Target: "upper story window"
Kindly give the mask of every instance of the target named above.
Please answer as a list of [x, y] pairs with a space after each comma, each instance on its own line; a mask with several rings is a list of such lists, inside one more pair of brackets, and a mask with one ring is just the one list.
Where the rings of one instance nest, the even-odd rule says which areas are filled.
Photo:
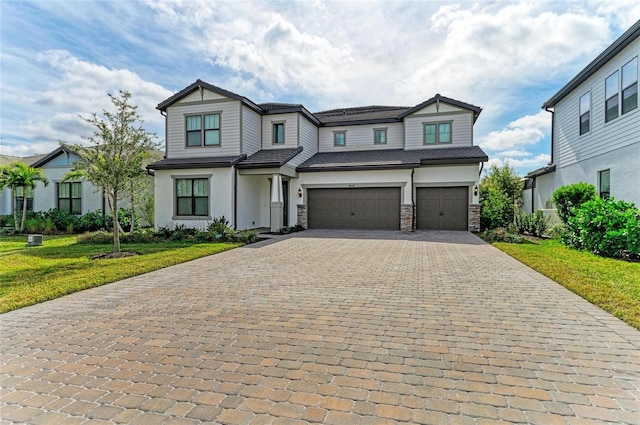
[[619, 98], [618, 94], [619, 90], [618, 84], [619, 76], [618, 70], [608, 77], [605, 81], [605, 122], [609, 122], [609, 121], [618, 117], [619, 113]]
[[285, 142], [285, 127], [284, 123], [274, 123], [273, 126], [273, 141], [272, 139], [273, 144], [284, 144]]
[[337, 131], [333, 133], [334, 135], [334, 146], [345, 146], [346, 144], [346, 131]]
[[622, 67], [622, 115], [638, 107], [638, 58], [636, 57]]
[[78, 215], [82, 213], [81, 206], [81, 199], [82, 195], [81, 186], [81, 182], [65, 182], [57, 184], [57, 192], [58, 196], [57, 203], [57, 209], [71, 214]]
[[604, 170], [599, 172], [599, 194], [602, 199], [609, 199], [610, 195], [610, 170]]
[[183, 178], [181, 179], [176, 179], [176, 216], [209, 216], [209, 182], [208, 178]]
[[212, 146], [220, 146], [220, 116], [219, 112], [214, 114], [192, 115], [186, 117], [186, 146], [189, 147]]
[[446, 122], [442, 123], [428, 123], [424, 124], [423, 129], [423, 144], [451, 143], [452, 123], [450, 122]]
[[385, 128], [383, 129], [374, 129], [374, 144], [386, 144], [387, 142], [387, 129]]
[[590, 114], [591, 102], [590, 91], [580, 97], [579, 104], [579, 131], [580, 135], [590, 132]]
[[25, 188], [26, 190], [26, 198], [27, 210], [33, 210], [33, 195], [34, 189], [30, 187], [26, 188], [22, 187], [15, 188], [16, 204], [16, 208], [18, 212], [23, 210], [24, 200]]

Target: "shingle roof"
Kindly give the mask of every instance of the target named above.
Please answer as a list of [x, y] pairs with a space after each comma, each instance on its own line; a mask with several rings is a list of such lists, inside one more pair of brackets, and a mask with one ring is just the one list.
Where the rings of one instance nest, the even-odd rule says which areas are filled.
[[547, 101], [542, 106], [542, 108], [552, 108], [572, 91], [585, 81], [616, 55], [625, 48], [632, 42], [640, 36], [640, 20], [639, 20], [624, 33], [570, 81]]
[[0, 155], [0, 165], [8, 165], [14, 162], [20, 161], [27, 165], [32, 166], [32, 164], [38, 161], [46, 155], [35, 155], [23, 157], [6, 155]]
[[236, 164], [247, 157], [244, 154], [243, 155], [214, 157], [179, 158], [169, 159], [165, 159], [148, 165], [147, 169], [153, 170], [168, 169], [208, 168], [218, 168], [229, 167]]
[[393, 149], [389, 150], [377, 150], [333, 152], [318, 153], [297, 167], [297, 171], [303, 172], [322, 171], [357, 170], [378, 169], [393, 169], [412, 168], [430, 164], [448, 164], [485, 162], [489, 160], [487, 156], [478, 145], [468, 147], [428, 148], [412, 150]]
[[237, 168], [241, 169], [258, 168], [267, 168], [280, 167], [290, 160], [302, 151], [302, 146], [297, 148], [289, 149], [277, 149], [261, 150], [238, 163]]
[[368, 106], [349, 108], [341, 108], [313, 113], [323, 124], [352, 122], [357, 121], [386, 120], [393, 119], [398, 119], [399, 115], [411, 107], [397, 106], [386, 106], [373, 105]]
[[271, 102], [269, 103], [262, 103], [257, 106], [260, 106], [264, 111], [272, 110], [285, 109], [300, 108], [304, 106], [301, 104], [279, 103]]

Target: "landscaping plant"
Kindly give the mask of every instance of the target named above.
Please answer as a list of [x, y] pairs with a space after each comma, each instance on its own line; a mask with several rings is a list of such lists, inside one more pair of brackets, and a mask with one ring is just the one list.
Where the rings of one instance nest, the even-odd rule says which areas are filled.
[[596, 196], [596, 189], [594, 185], [582, 182], [574, 184], [566, 185], [559, 188], [552, 194], [552, 199], [557, 209], [558, 214], [563, 223], [567, 224], [569, 222], [569, 218], [573, 216], [573, 210], [579, 207], [586, 202], [595, 198]]
[[480, 182], [480, 203], [481, 209], [480, 216], [482, 229], [491, 229], [499, 227], [508, 227], [513, 223], [516, 211], [518, 211], [521, 200], [522, 181], [510, 164], [506, 163], [502, 166], [493, 165]]

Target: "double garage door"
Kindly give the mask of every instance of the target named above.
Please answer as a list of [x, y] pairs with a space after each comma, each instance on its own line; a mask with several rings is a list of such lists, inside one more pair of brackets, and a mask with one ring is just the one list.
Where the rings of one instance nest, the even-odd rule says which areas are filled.
[[416, 189], [416, 227], [419, 229], [432, 230], [468, 230], [468, 187], [427, 187]]
[[[369, 229], [400, 230], [401, 188], [384, 187], [382, 188], [343, 188], [311, 189], [307, 190], [308, 202], [308, 227], [312, 229]], [[468, 230], [468, 187], [427, 187], [416, 189], [416, 228], [424, 230]]]
[[382, 187], [380, 188], [349, 188], [311, 189], [307, 190], [308, 204], [308, 228], [343, 229], [377, 229], [400, 230], [400, 209], [401, 195], [399, 187]]

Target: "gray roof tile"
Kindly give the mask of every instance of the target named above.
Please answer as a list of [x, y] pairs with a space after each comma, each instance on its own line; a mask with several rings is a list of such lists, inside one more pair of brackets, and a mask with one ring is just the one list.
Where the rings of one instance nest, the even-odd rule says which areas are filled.
[[469, 147], [427, 148], [412, 150], [404, 150], [400, 149], [333, 152], [318, 153], [297, 167], [298, 171], [306, 172], [315, 171], [361, 170], [372, 169], [413, 168], [422, 165], [484, 162], [489, 159], [479, 146], [471, 146]]
[[237, 168], [247, 169], [248, 168], [263, 168], [280, 167], [290, 160], [303, 150], [302, 146], [297, 148], [289, 149], [275, 149], [261, 150], [250, 156], [238, 164]]
[[147, 168], [152, 170], [169, 169], [207, 168], [216, 168], [229, 167], [236, 164], [240, 161], [246, 158], [246, 155], [239, 155], [234, 156], [207, 157], [185, 158], [179, 158], [165, 159], [148, 165]]

